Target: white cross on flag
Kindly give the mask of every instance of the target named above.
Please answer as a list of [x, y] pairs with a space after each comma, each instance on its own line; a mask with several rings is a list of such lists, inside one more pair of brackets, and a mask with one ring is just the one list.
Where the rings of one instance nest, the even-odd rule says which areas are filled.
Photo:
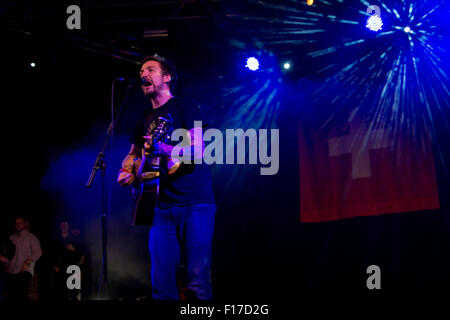
[[299, 124], [300, 174], [300, 186], [301, 222], [323, 222], [353, 217], [436, 209], [440, 208], [431, 145], [428, 136], [415, 131], [408, 132], [393, 124], [390, 126], [364, 122], [358, 115], [357, 110], [353, 110], [350, 114], [344, 131], [335, 129], [329, 122], [326, 126], [307, 127]]

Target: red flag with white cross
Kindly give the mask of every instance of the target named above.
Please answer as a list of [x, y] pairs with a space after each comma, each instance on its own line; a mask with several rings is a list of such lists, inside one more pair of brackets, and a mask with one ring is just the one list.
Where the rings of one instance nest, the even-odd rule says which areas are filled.
[[395, 124], [388, 125], [366, 121], [359, 116], [357, 110], [352, 110], [345, 125], [338, 129], [330, 123], [314, 127], [299, 125], [300, 175], [300, 201], [301, 207], [300, 222], [323, 222], [355, 217], [425, 210], [439, 209], [439, 199], [432, 150], [429, 137], [412, 129], [408, 131]]

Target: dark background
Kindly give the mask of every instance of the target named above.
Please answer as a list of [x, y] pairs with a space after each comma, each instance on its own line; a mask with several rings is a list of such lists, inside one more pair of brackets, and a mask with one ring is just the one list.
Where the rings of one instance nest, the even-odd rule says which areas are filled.
[[[280, 169], [276, 176], [260, 176], [258, 165], [212, 166], [214, 189], [218, 204], [214, 242], [213, 279], [214, 292], [216, 299], [262, 299], [293, 298], [304, 295], [349, 294], [368, 295], [445, 294], [450, 286], [449, 187], [449, 93], [439, 92], [443, 108], [431, 105], [435, 131], [433, 142], [441, 206], [440, 210], [365, 217], [315, 224], [300, 224], [297, 120], [311, 114], [311, 110], [330, 110], [326, 101], [315, 102], [313, 93], [331, 73], [316, 72], [328, 63], [339, 63], [343, 55], [359, 55], [366, 47], [314, 60], [306, 53], [337, 41], [335, 37], [347, 27], [329, 29], [333, 33], [313, 35], [318, 41], [308, 45], [270, 44], [266, 38], [268, 25], [257, 20], [236, 18], [268, 17], [278, 19], [296, 13], [262, 7], [257, 1], [153, 1], [123, 5], [119, 2], [81, 1], [82, 30], [67, 30], [65, 10], [70, 3], [37, 4], [30, 2], [8, 2], [1, 7], [2, 29], [2, 75], [7, 85], [2, 88], [3, 183], [8, 191], [4, 196], [0, 227], [2, 235], [12, 234], [14, 214], [23, 213], [31, 218], [32, 232], [39, 236], [45, 254], [62, 218], [81, 224], [84, 236], [90, 247], [94, 298], [100, 270], [101, 246], [101, 175], [97, 175], [90, 190], [85, 187], [95, 159], [103, 144], [111, 115], [111, 84], [116, 77], [137, 78], [141, 57], [156, 52], [173, 60], [178, 67], [180, 79], [175, 94], [197, 99], [214, 128], [280, 128]], [[130, 226], [131, 194], [115, 184], [116, 173], [129, 147], [128, 136], [136, 118], [147, 103], [136, 85], [127, 88], [129, 82], [116, 82], [114, 100], [116, 108], [123, 104], [124, 108], [106, 157], [107, 165], [106, 185], [110, 195], [108, 225], [108, 262], [111, 299], [132, 299], [149, 294], [150, 287], [150, 263], [147, 248], [148, 229]], [[382, 291], [373, 292], [366, 289], [366, 267], [372, 264], [380, 265], [382, 272]], [[245, 55], [257, 54], [274, 69], [253, 75], [242, 67]], [[143, 38], [143, 30], [167, 28], [168, 36], [156, 38]], [[283, 59], [289, 57], [295, 67], [291, 73], [277, 71]], [[304, 10], [304, 4], [284, 1], [280, 3]], [[41, 299], [49, 297], [45, 283], [41, 283]], [[277, 95], [269, 104], [264, 103], [275, 90]], [[362, 5], [357, 1], [346, 1], [347, 6]], [[335, 15], [345, 17], [345, 7]]]

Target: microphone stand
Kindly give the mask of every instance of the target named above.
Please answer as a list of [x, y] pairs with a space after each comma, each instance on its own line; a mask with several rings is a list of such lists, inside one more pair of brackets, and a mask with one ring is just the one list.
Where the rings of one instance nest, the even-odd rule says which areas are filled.
[[[101, 218], [102, 240], [102, 263], [101, 274], [97, 294], [97, 298], [100, 298], [100, 294], [103, 290], [104, 295], [107, 296], [108, 290], [108, 279], [107, 256], [107, 226], [108, 208], [107, 204], [108, 200], [108, 196], [106, 188], [106, 169], [107, 165], [104, 159], [105, 157], [105, 152], [112, 138], [115, 124], [118, 121], [119, 115], [124, 108], [124, 103], [131, 87], [131, 84], [127, 89], [126, 97], [115, 116], [114, 115], [114, 92], [115, 82], [118, 80], [123, 80], [123, 78], [115, 78], [112, 83], [111, 96], [111, 117], [112, 119], [108, 128], [105, 141], [101, 149], [98, 154], [93, 166], [88, 180], [86, 184], [86, 188], [90, 188], [98, 170], [101, 172], [101, 186], [102, 208]], [[111, 144], [111, 152], [112, 150], [112, 142]]]

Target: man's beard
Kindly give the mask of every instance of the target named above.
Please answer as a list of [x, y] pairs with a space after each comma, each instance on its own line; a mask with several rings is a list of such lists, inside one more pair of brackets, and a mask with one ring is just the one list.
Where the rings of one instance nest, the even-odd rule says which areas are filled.
[[159, 95], [163, 88], [163, 86], [161, 85], [157, 87], [153, 84], [154, 90], [153, 90], [150, 92], [145, 92], [145, 96], [148, 98], [152, 98], [157, 96], [158, 95]]
[[151, 91], [153, 92], [146, 92], [144, 93], [146, 98], [151, 98], [156, 97], [156, 91]]

